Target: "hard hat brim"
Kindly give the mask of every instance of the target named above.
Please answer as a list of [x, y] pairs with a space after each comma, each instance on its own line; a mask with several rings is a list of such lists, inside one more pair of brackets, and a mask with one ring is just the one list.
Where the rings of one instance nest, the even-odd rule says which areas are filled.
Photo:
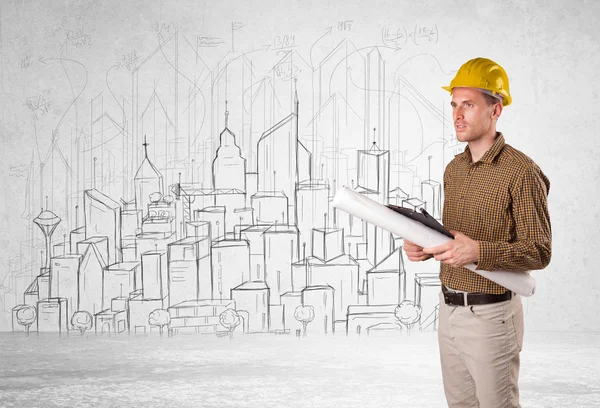
[[[500, 93], [503, 97], [503, 98], [502, 102], [503, 106], [507, 106], [511, 104], [512, 101], [512, 97], [507, 93]], [[452, 95], [454, 87], [450, 86], [442, 86], [441, 88], [451, 93]], [[482, 88], [465, 86], [465, 88], [481, 89], [485, 89], [487, 88]]]

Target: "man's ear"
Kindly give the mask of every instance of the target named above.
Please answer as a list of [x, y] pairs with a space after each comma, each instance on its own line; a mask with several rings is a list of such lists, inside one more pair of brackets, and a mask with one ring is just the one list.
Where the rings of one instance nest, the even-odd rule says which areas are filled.
[[492, 115], [493, 119], [498, 120], [502, 112], [503, 108], [503, 106], [501, 102], [493, 105]]

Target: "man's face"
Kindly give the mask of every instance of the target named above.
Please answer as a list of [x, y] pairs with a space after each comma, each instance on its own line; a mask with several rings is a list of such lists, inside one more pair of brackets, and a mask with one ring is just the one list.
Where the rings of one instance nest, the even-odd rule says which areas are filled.
[[495, 134], [495, 121], [501, 110], [501, 103], [494, 105], [489, 105], [481, 91], [474, 88], [459, 87], [453, 89], [451, 105], [453, 110], [453, 118], [457, 139], [462, 142], [472, 142], [480, 139], [492, 132]]

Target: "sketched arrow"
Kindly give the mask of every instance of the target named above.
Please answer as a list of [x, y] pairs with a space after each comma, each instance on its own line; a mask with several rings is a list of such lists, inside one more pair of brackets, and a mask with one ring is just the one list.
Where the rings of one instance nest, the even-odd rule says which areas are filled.
[[332, 26], [331, 26], [327, 28], [324, 34], [315, 41], [311, 47], [309, 52], [310, 62], [311, 67], [313, 70], [314, 72], [314, 67], [312, 57], [312, 53], [313, 49], [318, 42], [322, 40], [325, 36], [331, 34], [332, 30]]
[[217, 73], [211, 85], [212, 87], [217, 82], [224, 73], [227, 67], [233, 62], [250, 54], [262, 51], [266, 51], [265, 52], [269, 49], [270, 45], [268, 45], [257, 49], [245, 52], [234, 58], [233, 58], [226, 63]]
[[123, 107], [119, 101], [118, 101], [109, 84], [109, 82], [108, 78], [111, 70], [116, 67], [119, 68], [120, 66], [120, 64], [114, 64], [116, 65], [112, 65], [107, 71], [105, 77], [105, 82], [108, 89], [113, 98], [117, 103], [123, 112], [124, 110], [124, 105]]
[[[86, 67], [81, 63], [77, 61], [65, 58], [59, 57], [61, 58], [50, 58], [45, 61], [60, 61], [61, 63], [65, 61], [74, 63], [79, 65], [83, 68], [85, 75], [85, 82], [78, 95], [74, 97], [70, 104], [65, 111], [62, 116], [59, 120], [53, 133], [52, 137], [53, 143], [54, 141], [59, 127], [66, 115], [72, 107], [80, 97], [87, 86], [88, 80], [88, 73]], [[44, 162], [46, 162], [51, 153], [53, 144], [52, 143], [46, 155]], [[68, 73], [63, 65], [67, 79], [70, 84], [70, 79]]]

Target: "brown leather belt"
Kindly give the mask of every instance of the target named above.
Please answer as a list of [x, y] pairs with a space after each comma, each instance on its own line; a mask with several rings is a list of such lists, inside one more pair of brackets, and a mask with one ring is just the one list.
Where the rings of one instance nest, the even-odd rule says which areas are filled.
[[443, 285], [441, 285], [445, 303], [452, 306], [461, 306], [478, 305], [496, 303], [512, 299], [512, 292], [508, 291], [502, 294], [490, 294], [478, 292], [464, 293], [451, 291]]

